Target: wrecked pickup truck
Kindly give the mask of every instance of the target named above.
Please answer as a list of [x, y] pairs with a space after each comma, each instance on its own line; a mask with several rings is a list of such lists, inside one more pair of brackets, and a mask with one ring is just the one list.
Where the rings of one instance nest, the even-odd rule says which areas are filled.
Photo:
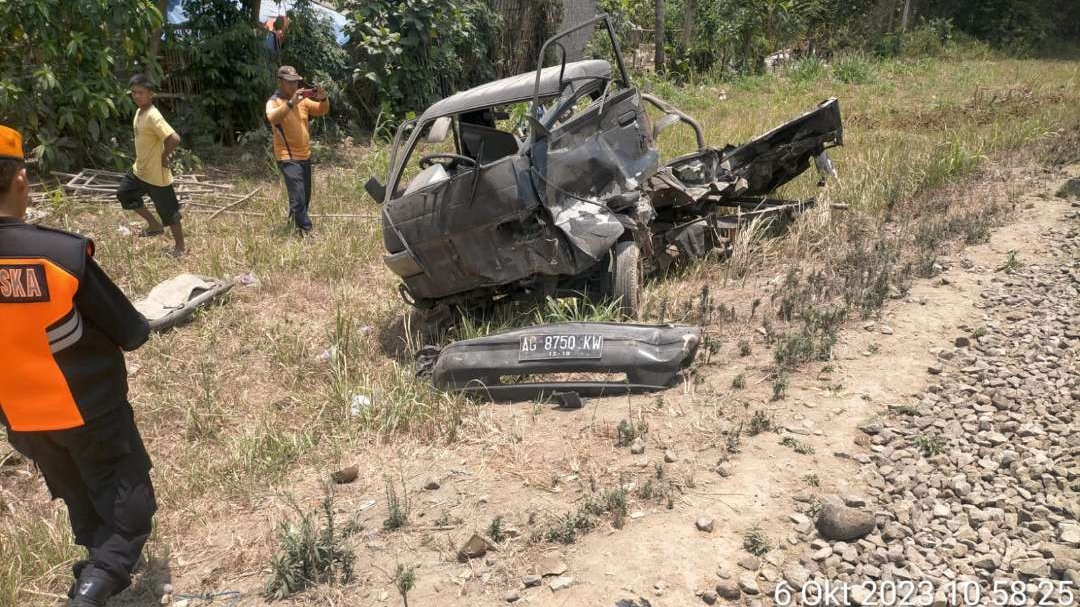
[[[826, 174], [832, 170], [825, 150], [843, 142], [838, 101], [831, 99], [795, 119], [738, 147], [707, 148], [701, 126], [692, 118], [658, 98], [637, 91], [625, 67], [609, 17], [601, 16], [549, 38], [541, 48], [537, 71], [503, 79], [449, 96], [397, 129], [385, 184], [372, 177], [365, 189], [381, 204], [386, 266], [402, 279], [401, 294], [414, 307], [486, 305], [504, 299], [537, 299], [573, 295], [616, 301], [626, 317], [638, 317], [643, 272], [663, 268], [676, 256], [699, 256], [725, 247], [734, 231], [747, 220], [763, 216], [793, 216], [814, 202], [773, 200], [768, 195], [806, 170], [812, 161]], [[602, 24], [610, 43], [615, 64], [601, 60], [568, 61], [560, 39], [575, 31]], [[662, 164], [656, 143], [658, 132], [681, 122], [694, 128], [699, 150]], [[548, 48], [563, 58], [559, 65], [543, 67]], [[655, 123], [646, 111], [647, 104], [660, 111]]]

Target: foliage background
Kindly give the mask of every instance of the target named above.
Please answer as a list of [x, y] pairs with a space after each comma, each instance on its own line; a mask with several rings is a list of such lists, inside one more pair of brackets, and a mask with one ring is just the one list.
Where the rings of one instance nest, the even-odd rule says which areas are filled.
[[[444, 96], [495, 77], [535, 59], [519, 57], [534, 41], [552, 34], [564, 8], [560, 0], [544, 0], [511, 10], [512, 0], [339, 0], [338, 7], [347, 17], [348, 44], [338, 45], [332, 25], [313, 9], [310, 0], [300, 0], [290, 14], [290, 28], [279, 56], [272, 56], [266, 44], [267, 32], [252, 17], [251, 3], [234, 0], [183, 0], [190, 22], [184, 29], [166, 28], [164, 47], [183, 50], [188, 60], [179, 73], [164, 74], [149, 50], [162, 25], [157, 0], [0, 1], [0, 120], [23, 130], [30, 147], [46, 169], [91, 166], [122, 168], [130, 161], [130, 118], [134, 109], [124, 89], [128, 76], [137, 72], [186, 78], [197, 93], [170, 105], [167, 113], [188, 147], [199, 153], [241, 141], [267, 143], [262, 107], [274, 88], [273, 71], [279, 64], [293, 64], [314, 84], [325, 85], [331, 97], [332, 119], [315, 122], [320, 138], [379, 132]], [[766, 55], [783, 48], [802, 58], [792, 74], [809, 79], [829, 61], [838, 78], [859, 81], [871, 77], [851, 53], [907, 57], [995, 52], [1022, 55], [1075, 55], [1080, 31], [1080, 1], [1064, 0], [665, 0], [664, 38], [667, 61], [661, 68], [665, 78], [676, 81], [736, 80], [763, 71]], [[653, 38], [655, 0], [598, 0], [598, 9], [612, 14], [626, 55], [647, 50], [633, 47]]]
[[119, 76], [147, 64], [148, 32], [160, 27], [161, 17], [153, 3], [142, 0], [81, 0], [77, 2], [59, 2], [52, 0], [0, 1], [0, 110], [0, 122], [21, 130], [27, 138], [27, 146], [47, 166], [67, 167], [77, 162], [88, 162], [102, 166], [118, 166], [125, 162], [124, 149], [130, 147], [131, 118], [135, 107], [126, 94], [127, 77]]

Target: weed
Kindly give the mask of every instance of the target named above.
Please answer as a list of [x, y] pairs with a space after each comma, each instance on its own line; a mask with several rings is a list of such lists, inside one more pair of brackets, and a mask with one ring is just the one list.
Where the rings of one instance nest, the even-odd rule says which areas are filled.
[[824, 75], [826, 66], [823, 60], [815, 56], [808, 56], [797, 60], [792, 64], [787, 73], [788, 77], [795, 83], [806, 83], [820, 79]]
[[740, 373], [735, 376], [732, 381], [731, 387], [738, 390], [745, 388], [746, 383], [744, 375]]
[[393, 478], [389, 475], [384, 475], [384, 479], [388, 511], [388, 515], [383, 524], [384, 530], [391, 531], [399, 529], [407, 525], [410, 512], [407, 490], [404, 484], [404, 479], [402, 482], [402, 491], [400, 497], [398, 494], [394, 484]]
[[749, 341], [744, 339], [738, 342], [738, 346], [739, 356], [744, 357], [749, 356], [752, 352], [751, 345]]
[[737, 429], [725, 431], [724, 435], [725, 437], [725, 449], [728, 454], [734, 454], [739, 452], [740, 448], [742, 428], [741, 424]]
[[945, 441], [942, 437], [935, 435], [918, 435], [913, 438], [912, 442], [921, 452], [926, 457], [932, 457], [942, 453], [946, 445]]
[[980, 326], [975, 329], [972, 333], [973, 338], [977, 339], [984, 336], [988, 334], [988, 329], [984, 326]]
[[450, 515], [448, 511], [443, 511], [438, 518], [435, 519], [433, 523], [436, 527], [446, 527], [451, 525], [451, 519]]
[[393, 579], [395, 587], [399, 593], [403, 601], [404, 607], [408, 607], [408, 594], [415, 586], [416, 579], [414, 566], [407, 567], [399, 563], [396, 567]]
[[500, 543], [505, 540], [505, 536], [502, 525], [503, 520], [502, 516], [497, 516], [492, 519], [487, 528], [486, 533], [487, 537], [496, 543]]
[[752, 414], [749, 424], [747, 434], [751, 436], [755, 436], [760, 433], [769, 431], [774, 428], [773, 420], [762, 410], [757, 410]]
[[801, 512], [814, 521], [822, 508], [822, 504], [817, 501], [811, 501], [801, 508]]
[[743, 548], [752, 554], [759, 557], [763, 556], [771, 550], [771, 545], [768, 538], [762, 529], [758, 525], [744, 531], [743, 536]]
[[347, 583], [351, 578], [355, 555], [343, 545], [343, 536], [336, 532], [332, 495], [328, 493], [322, 503], [323, 527], [318, 530], [311, 516], [293, 505], [300, 520], [292, 524], [281, 523], [277, 535], [279, 548], [271, 563], [272, 574], [264, 593], [272, 599], [282, 599], [317, 584], [328, 583]]
[[825, 364], [819, 373], [827, 375], [833, 373], [835, 370], [834, 366], [830, 364]]
[[782, 370], [778, 370], [775, 374], [772, 386], [772, 400], [775, 401], [785, 399], [789, 385], [788, 377], [786, 372]]
[[654, 467], [655, 474], [656, 480], [663, 480], [665, 470], [663, 465], [661, 462], [657, 462]]
[[867, 352], [871, 354], [878, 354], [880, 351], [880, 345], [876, 342], [872, 342], [874, 343], [869, 344], [867, 348]]
[[1006, 261], [1001, 265], [995, 269], [995, 271], [1002, 272], [1010, 275], [1013, 274], [1023, 267], [1024, 264], [1018, 259], [1016, 250], [1010, 250], [1007, 254]]
[[837, 81], [847, 84], [864, 84], [870, 82], [874, 79], [874, 68], [867, 56], [859, 52], [843, 54], [834, 60], [832, 67], [832, 74]]
[[791, 436], [785, 436], [780, 440], [779, 444], [793, 449], [797, 453], [807, 455], [813, 454], [815, 451], [813, 447], [798, 440]]
[[620, 488], [607, 491], [600, 496], [593, 495], [586, 499], [575, 511], [567, 513], [554, 524], [540, 535], [549, 542], [568, 544], [575, 542], [578, 536], [595, 528], [599, 517], [605, 514], [612, 516], [612, 523], [617, 529], [622, 526], [628, 511], [628, 493], [626, 489]]
[[812, 473], [805, 475], [801, 478], [806, 484], [812, 487], [820, 487], [820, 479], [816, 473]]

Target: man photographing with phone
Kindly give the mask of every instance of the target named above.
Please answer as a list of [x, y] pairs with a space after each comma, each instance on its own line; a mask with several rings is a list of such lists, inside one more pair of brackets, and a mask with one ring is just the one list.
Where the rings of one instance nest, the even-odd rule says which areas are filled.
[[308, 212], [310, 204], [312, 184], [312, 172], [310, 156], [310, 138], [308, 126], [309, 117], [323, 116], [329, 112], [329, 102], [322, 86], [314, 89], [301, 87], [302, 78], [292, 66], [281, 66], [277, 72], [277, 90], [266, 104], [266, 116], [272, 129], [274, 154], [284, 178], [289, 200], [289, 218], [300, 235], [307, 235], [313, 227]]

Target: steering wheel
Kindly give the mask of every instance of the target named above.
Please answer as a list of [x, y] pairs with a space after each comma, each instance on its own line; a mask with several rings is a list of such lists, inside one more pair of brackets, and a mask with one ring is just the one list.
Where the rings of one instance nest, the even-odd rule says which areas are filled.
[[476, 161], [470, 157], [462, 155], [450, 153], [435, 153], [423, 156], [419, 161], [419, 165], [421, 169], [428, 169], [434, 162], [445, 160], [446, 168], [453, 169], [457, 164], [461, 163], [471, 167], [475, 167]]

